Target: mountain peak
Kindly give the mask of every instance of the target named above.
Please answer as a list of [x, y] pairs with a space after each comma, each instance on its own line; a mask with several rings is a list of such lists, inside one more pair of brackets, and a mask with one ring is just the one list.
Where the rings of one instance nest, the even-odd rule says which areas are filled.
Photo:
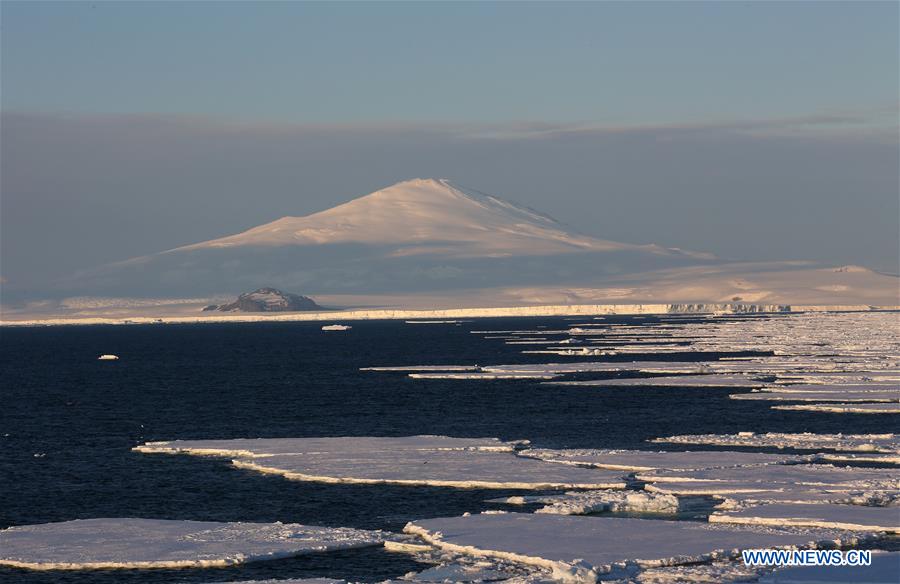
[[472, 189], [457, 185], [446, 179], [416, 178], [403, 181], [324, 211], [301, 217], [285, 217], [238, 234], [181, 248], [176, 251], [252, 246], [257, 247], [311, 246], [335, 244], [362, 244], [367, 246], [393, 248], [392, 256], [434, 254], [459, 258], [553, 255], [563, 253], [592, 251], [638, 250], [655, 254], [668, 254], [663, 248], [617, 243], [583, 235], [567, 229], [551, 217], [524, 206]]

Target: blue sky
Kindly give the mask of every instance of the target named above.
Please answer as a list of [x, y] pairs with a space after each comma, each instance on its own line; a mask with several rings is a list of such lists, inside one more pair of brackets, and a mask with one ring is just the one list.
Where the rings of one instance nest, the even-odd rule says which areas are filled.
[[465, 3], [133, 2], [3, 2], [3, 109], [19, 111], [111, 113], [140, 112], [214, 115], [230, 118], [309, 123], [550, 121], [633, 125], [783, 117], [896, 105], [898, 3], [894, 2]]
[[807, 259], [835, 265], [852, 263], [898, 272], [900, 205], [898, 198], [898, 2], [582, 2], [578, 3], [292, 2], [1, 2], [0, 7], [2, 139], [0, 143], [0, 274], [6, 287], [39, 288], [72, 271], [234, 233], [285, 215], [308, 215], [411, 177], [439, 177], [535, 207], [584, 232], [612, 240], [682, 247], [740, 260]]

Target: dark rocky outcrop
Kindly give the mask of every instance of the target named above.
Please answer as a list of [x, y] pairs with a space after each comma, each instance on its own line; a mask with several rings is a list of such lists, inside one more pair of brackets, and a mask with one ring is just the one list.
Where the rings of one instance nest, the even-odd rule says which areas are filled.
[[214, 310], [230, 312], [281, 312], [322, 310], [322, 307], [309, 297], [284, 292], [274, 288], [261, 288], [251, 292], [241, 294], [235, 302], [228, 304], [221, 305], [215, 308], [208, 307], [203, 310]]

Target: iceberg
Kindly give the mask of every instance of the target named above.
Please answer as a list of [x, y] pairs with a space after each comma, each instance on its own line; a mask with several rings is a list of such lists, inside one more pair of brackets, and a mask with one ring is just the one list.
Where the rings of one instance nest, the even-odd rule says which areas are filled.
[[39, 570], [73, 570], [111, 568], [170, 568], [226, 566], [255, 561], [279, 559], [300, 554], [381, 545], [385, 536], [383, 532], [277, 523], [229, 523], [129, 518], [103, 518], [11, 527], [0, 531], [0, 565]]

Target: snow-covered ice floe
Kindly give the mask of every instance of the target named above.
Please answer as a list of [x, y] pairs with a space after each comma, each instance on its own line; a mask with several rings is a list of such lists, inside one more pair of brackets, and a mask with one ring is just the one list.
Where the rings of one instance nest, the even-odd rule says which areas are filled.
[[347, 528], [336, 528], [275, 523], [209, 522], [127, 518], [103, 518], [11, 527], [0, 532], [0, 565], [40, 570], [119, 568], [169, 568], [226, 566], [254, 561], [271, 560], [301, 554], [382, 545], [385, 533]]
[[819, 403], [817, 404], [805, 404], [777, 405], [772, 407], [772, 409], [781, 410], [807, 411], [833, 413], [876, 414], [900, 414], [900, 403]]
[[534, 512], [568, 515], [582, 515], [601, 512], [620, 512], [674, 514], [679, 511], [679, 499], [671, 495], [641, 491], [601, 490], [593, 491], [573, 491], [558, 495], [516, 496], [489, 500], [489, 502], [517, 505], [532, 503], [541, 503], [546, 506]]
[[709, 372], [704, 363], [685, 363], [662, 361], [640, 361], [636, 362], [585, 362], [565, 363], [517, 364], [482, 366], [482, 370], [491, 372], [518, 373], [566, 374], [581, 373], [618, 372], [632, 371], [646, 373], [669, 373], [673, 374], [686, 373], [700, 374]]
[[708, 375], [690, 375], [659, 377], [624, 378], [601, 380], [567, 381], [552, 381], [547, 384], [577, 386], [603, 386], [607, 387], [634, 386], [681, 387], [735, 387], [756, 388], [763, 387], [766, 383], [749, 376], [739, 375], [727, 375], [712, 374]]
[[736, 483], [752, 485], [801, 485], [850, 488], [863, 487], [874, 484], [900, 486], [900, 475], [894, 468], [868, 468], [840, 467], [823, 464], [796, 464], [794, 465], [776, 465], [733, 467], [695, 470], [668, 469], [636, 473], [639, 479], [652, 482], [685, 482]]
[[842, 402], [880, 402], [897, 404], [900, 399], [900, 390], [891, 390], [877, 391], [871, 390], [856, 392], [849, 391], [843, 392], [834, 391], [812, 392], [779, 392], [763, 391], [728, 396], [732, 399], [741, 400], [785, 401]]
[[512, 373], [482, 372], [474, 371], [472, 372], [453, 372], [431, 373], [408, 373], [409, 378], [422, 379], [472, 380], [525, 380], [530, 379], [547, 380], [554, 379], [559, 375], [535, 373]]
[[896, 507], [900, 502], [900, 482], [896, 469], [835, 467], [828, 465], [798, 464], [694, 470], [662, 470], [636, 474], [639, 479], [648, 481], [644, 488], [650, 492], [679, 496], [696, 495], [713, 496], [722, 499], [719, 509], [733, 510], [764, 504], [782, 503], [793, 504], [835, 504], [878, 507]]
[[796, 384], [781, 384], [763, 387], [760, 391], [784, 394], [797, 393], [801, 394], [812, 393], [865, 393], [869, 392], [880, 393], [893, 391], [896, 399], [900, 399], [900, 386], [893, 382], [883, 383], [868, 382], [866, 383], [824, 383], [810, 384], [806, 383]]
[[754, 506], [741, 509], [716, 512], [709, 516], [709, 523], [717, 523], [817, 527], [873, 532], [877, 531], [900, 532], [900, 507], [884, 507], [823, 503], [809, 504], [787, 503], [774, 503]]
[[293, 579], [276, 579], [254, 580], [249, 580], [225, 582], [217, 582], [211, 584], [347, 584], [346, 580], [339, 580], [327, 578], [303, 578]]
[[528, 449], [520, 452], [520, 455], [552, 462], [624, 471], [647, 471], [657, 469], [672, 469], [693, 470], [742, 466], [753, 466], [773, 464], [784, 464], [806, 462], [813, 458], [809, 456], [724, 451], [694, 451], [672, 452], [600, 449]]
[[877, 452], [895, 454], [900, 454], [900, 435], [891, 433], [881, 434], [826, 434], [804, 433], [766, 433], [742, 432], [737, 434], [709, 434], [672, 436], [654, 439], [650, 442], [704, 445], [758, 447], [791, 448], [805, 450], [818, 450], [822, 449], [852, 452]]
[[505, 513], [419, 520], [407, 524], [403, 531], [419, 536], [438, 548], [462, 554], [502, 558], [551, 570], [555, 580], [566, 582], [594, 582], [600, 575], [637, 566], [646, 567], [687, 564], [735, 556], [740, 549], [760, 548], [833, 546], [856, 543], [857, 538], [836, 530], [809, 529], [801, 531], [772, 528], [755, 528], [688, 522], [546, 514]]
[[433, 371], [479, 371], [478, 366], [472, 365], [414, 365], [412, 366], [381, 366], [360, 368], [360, 371], [400, 372]]
[[644, 569], [630, 578], [603, 581], [608, 584], [722, 584], [755, 582], [759, 577], [772, 571], [769, 567], [745, 566], [741, 560], [730, 561], [723, 560], [704, 564], [677, 566], [668, 566]]
[[407, 324], [457, 324], [474, 322], [470, 320], [405, 320], [404, 322]]
[[261, 472], [278, 474], [290, 479], [334, 483], [381, 483], [442, 486], [468, 488], [511, 488], [534, 489], [559, 488], [625, 488], [625, 478], [618, 472], [561, 465], [518, 456], [514, 452], [522, 443], [502, 442], [494, 438], [478, 439], [454, 438], [439, 436], [412, 436], [391, 438], [357, 437], [152, 442], [136, 447], [137, 452], [231, 456], [235, 466]]
[[856, 453], [834, 452], [821, 452], [814, 455], [817, 460], [829, 462], [871, 463], [900, 465], [900, 455], [896, 454], [872, 453]]
[[872, 562], [870, 566], [787, 566], [775, 568], [772, 573], [763, 575], [759, 580], [759, 584], [845, 584], [851, 582], [858, 584], [895, 584], [900, 581], [900, 552], [892, 552], [874, 551], [871, 558]]

